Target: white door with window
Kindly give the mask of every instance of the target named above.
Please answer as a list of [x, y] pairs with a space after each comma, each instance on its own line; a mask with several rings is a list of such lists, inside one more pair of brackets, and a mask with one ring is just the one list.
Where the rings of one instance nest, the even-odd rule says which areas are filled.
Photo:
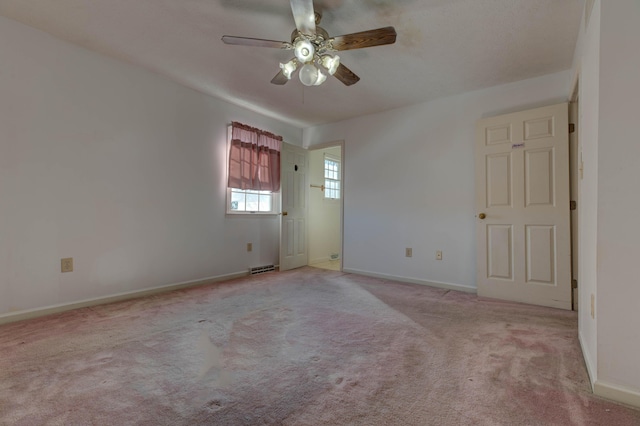
[[535, 109], [480, 120], [477, 125], [476, 146], [476, 191], [477, 283], [479, 296], [508, 300], [571, 310], [571, 276], [568, 117], [567, 103]]
[[306, 149], [292, 145], [283, 142], [281, 152], [281, 197], [282, 207], [281, 220], [280, 267], [281, 271], [292, 269], [307, 265], [308, 261], [307, 222], [308, 190], [309, 186], [307, 169], [308, 165], [308, 154]]

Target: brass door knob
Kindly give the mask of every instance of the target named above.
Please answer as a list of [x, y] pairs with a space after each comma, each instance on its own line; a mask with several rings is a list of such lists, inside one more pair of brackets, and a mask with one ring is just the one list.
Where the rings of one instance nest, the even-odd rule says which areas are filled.
[[287, 216], [288, 214], [289, 213], [285, 211], [283, 212], [282, 213], [283, 216]]
[[478, 215], [479, 219], [484, 219], [486, 218], [486, 214], [485, 213], [481, 213]]

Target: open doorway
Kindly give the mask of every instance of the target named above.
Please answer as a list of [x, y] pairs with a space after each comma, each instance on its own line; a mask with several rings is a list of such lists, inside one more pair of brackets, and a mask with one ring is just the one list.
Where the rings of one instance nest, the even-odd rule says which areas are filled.
[[320, 268], [341, 271], [343, 259], [342, 246], [342, 226], [344, 195], [344, 159], [342, 142], [335, 142], [309, 148], [309, 178], [310, 182], [309, 195], [308, 237], [309, 241], [309, 265]]

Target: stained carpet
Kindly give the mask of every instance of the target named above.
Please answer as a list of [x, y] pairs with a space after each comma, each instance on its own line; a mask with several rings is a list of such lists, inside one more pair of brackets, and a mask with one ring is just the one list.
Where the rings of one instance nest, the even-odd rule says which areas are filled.
[[591, 392], [577, 337], [577, 315], [572, 312], [480, 299], [474, 295], [307, 267], [292, 271], [245, 278], [128, 301], [72, 311], [43, 318], [0, 326], [0, 424], [18, 425], [640, 425], [640, 411], [597, 398]]

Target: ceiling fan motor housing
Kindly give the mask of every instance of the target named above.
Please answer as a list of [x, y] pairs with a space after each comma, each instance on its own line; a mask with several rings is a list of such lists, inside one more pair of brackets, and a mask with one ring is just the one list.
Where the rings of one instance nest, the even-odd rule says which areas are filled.
[[332, 50], [330, 47], [330, 43], [327, 43], [330, 39], [329, 35], [327, 31], [321, 27], [316, 27], [316, 35], [307, 35], [303, 34], [296, 29], [293, 30], [291, 37], [291, 42], [295, 49], [297, 47], [297, 43], [303, 40], [307, 40], [312, 43], [316, 52], [320, 53], [327, 50]]
[[305, 38], [301, 37], [294, 42], [294, 52], [296, 57], [300, 62], [304, 64], [308, 63], [312, 61], [315, 55], [316, 49], [315, 44]]

